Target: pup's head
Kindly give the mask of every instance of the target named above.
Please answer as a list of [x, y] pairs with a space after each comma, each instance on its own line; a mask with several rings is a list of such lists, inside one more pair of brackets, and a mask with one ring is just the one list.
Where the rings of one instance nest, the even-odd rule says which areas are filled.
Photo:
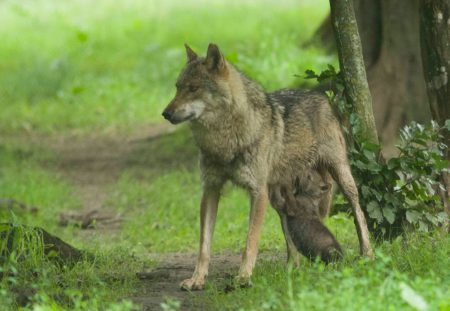
[[290, 216], [295, 216], [299, 213], [310, 216], [318, 216], [319, 206], [320, 202], [325, 194], [330, 190], [331, 186], [329, 183], [324, 182], [320, 175], [316, 171], [311, 171], [304, 178], [296, 177], [294, 184], [289, 187], [282, 187], [280, 191], [283, 198], [284, 196], [284, 211]]
[[194, 120], [199, 119], [218, 105], [224, 104], [229, 93], [229, 89], [226, 82], [228, 74], [228, 65], [216, 44], [209, 44], [206, 57], [199, 57], [189, 46], [185, 44], [187, 58], [187, 62], [176, 83], [176, 95], [165, 109], [162, 114], [166, 119], [175, 124], [190, 120]]

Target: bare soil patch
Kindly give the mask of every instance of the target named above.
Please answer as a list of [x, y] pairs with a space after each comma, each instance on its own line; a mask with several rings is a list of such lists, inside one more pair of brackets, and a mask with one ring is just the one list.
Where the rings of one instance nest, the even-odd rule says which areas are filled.
[[[159, 306], [169, 298], [175, 299], [181, 302], [180, 310], [212, 310], [210, 306], [200, 297], [206, 293], [203, 291], [196, 291], [188, 292], [180, 290], [179, 284], [183, 280], [190, 277], [194, 269], [197, 256], [197, 253], [168, 253], [164, 254], [150, 254], [149, 257], [160, 263], [155, 268], [150, 271], [141, 271], [138, 275], [142, 282], [143, 289], [138, 296], [131, 298], [135, 303], [142, 306], [144, 311], [157, 310], [161, 309]], [[210, 269], [208, 279], [218, 285], [218, 290], [226, 293], [230, 291], [230, 286], [235, 275], [237, 274], [241, 258], [240, 254], [228, 252], [224, 252], [219, 254], [213, 254], [211, 258]], [[269, 252], [264, 252], [259, 255], [259, 260], [285, 260], [284, 254]]]
[[75, 186], [77, 193], [83, 204], [86, 210], [98, 209], [103, 207], [103, 203], [107, 197], [107, 192], [110, 186], [116, 182], [121, 173], [130, 163], [130, 158], [135, 151], [142, 144], [173, 132], [176, 129], [172, 126], [164, 124], [158, 124], [142, 128], [128, 136], [120, 135], [96, 135], [55, 138], [47, 142], [50, 146], [58, 155], [58, 163], [56, 167], [57, 171], [67, 178]]
[[[152, 271], [143, 271], [138, 274], [142, 282], [142, 292], [137, 296], [131, 298], [134, 302], [142, 306], [143, 310], [159, 310], [161, 303], [171, 298], [181, 302], [180, 310], [207, 310], [208, 306], [202, 304], [197, 298], [205, 293], [202, 291], [194, 291], [190, 292], [182, 291], [179, 286], [181, 281], [191, 276], [194, 269], [195, 263], [197, 256], [195, 253], [169, 253], [165, 254], [151, 254], [150, 257], [160, 263]], [[227, 253], [223, 253], [212, 256], [210, 273], [209, 278], [214, 279], [220, 279], [225, 282], [231, 278], [231, 272], [238, 269], [240, 258], [240, 254]]]

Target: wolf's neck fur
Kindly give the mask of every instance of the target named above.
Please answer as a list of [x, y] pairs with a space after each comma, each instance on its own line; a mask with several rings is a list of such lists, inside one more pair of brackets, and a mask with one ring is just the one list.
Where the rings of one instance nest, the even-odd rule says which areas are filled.
[[270, 107], [266, 102], [266, 94], [257, 84], [240, 74], [232, 65], [228, 63], [229, 75], [225, 81], [218, 83], [226, 83], [228, 92], [217, 100], [220, 101], [214, 111], [206, 112], [204, 117], [191, 123], [193, 134], [202, 152], [206, 153], [221, 162], [227, 163], [231, 161], [245, 149], [257, 143], [260, 138], [260, 130], [263, 125], [271, 115]]

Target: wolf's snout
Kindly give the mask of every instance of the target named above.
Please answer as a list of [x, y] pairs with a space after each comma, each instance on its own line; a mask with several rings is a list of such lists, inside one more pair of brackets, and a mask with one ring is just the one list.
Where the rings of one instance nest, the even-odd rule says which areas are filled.
[[171, 118], [173, 114], [173, 111], [167, 109], [163, 111], [162, 116], [166, 119], [170, 121]]

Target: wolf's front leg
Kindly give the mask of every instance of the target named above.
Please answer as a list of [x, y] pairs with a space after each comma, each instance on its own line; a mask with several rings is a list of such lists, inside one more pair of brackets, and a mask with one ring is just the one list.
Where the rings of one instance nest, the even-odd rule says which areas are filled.
[[260, 188], [257, 192], [251, 194], [251, 206], [248, 232], [246, 246], [242, 257], [242, 261], [238, 275], [238, 281], [243, 285], [249, 285], [253, 268], [255, 264], [258, 250], [258, 246], [265, 213], [269, 202], [268, 197], [267, 186], [265, 186]]
[[220, 190], [217, 189], [213, 190], [205, 190], [202, 197], [200, 213], [201, 228], [200, 231], [200, 248], [196, 266], [192, 277], [181, 282], [180, 287], [185, 290], [199, 290], [203, 289], [208, 270], [209, 265], [211, 244], [214, 230], [220, 194]]

